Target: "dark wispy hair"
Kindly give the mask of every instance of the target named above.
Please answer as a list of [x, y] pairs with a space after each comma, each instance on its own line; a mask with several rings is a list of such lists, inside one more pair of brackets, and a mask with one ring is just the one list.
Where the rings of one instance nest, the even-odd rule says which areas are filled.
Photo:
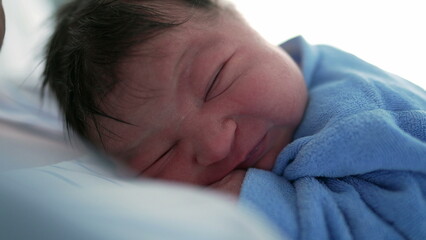
[[105, 113], [99, 106], [101, 100], [115, 85], [118, 81], [115, 71], [117, 62], [127, 55], [133, 46], [142, 43], [169, 28], [182, 24], [185, 20], [172, 14], [168, 11], [163, 11], [162, 4], [175, 4], [179, 6], [186, 6], [189, 14], [192, 9], [198, 9], [209, 10], [218, 8], [215, 0], [79, 0], [72, 0], [61, 7], [56, 14], [56, 27], [45, 49], [45, 66], [42, 92], [47, 86], [51, 89], [58, 101], [59, 105], [63, 112], [67, 129], [73, 129], [76, 133], [85, 138], [89, 138], [88, 131], [88, 122], [93, 123], [99, 135], [101, 127], [96, 119], [100, 116], [123, 122], [116, 116]]

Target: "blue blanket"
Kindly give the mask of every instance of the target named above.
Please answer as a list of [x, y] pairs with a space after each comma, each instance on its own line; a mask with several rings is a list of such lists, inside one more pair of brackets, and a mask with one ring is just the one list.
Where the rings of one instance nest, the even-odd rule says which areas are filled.
[[280, 153], [272, 172], [255, 169], [249, 170], [243, 184], [241, 194], [241, 203], [254, 206], [262, 211], [279, 226], [283, 234], [293, 239], [426, 239], [426, 94], [424, 90], [395, 75], [388, 73], [349, 54], [329, 46], [310, 46], [303, 38], [298, 37], [281, 45], [301, 67], [309, 89], [310, 99], [302, 122], [295, 134], [293, 142]]

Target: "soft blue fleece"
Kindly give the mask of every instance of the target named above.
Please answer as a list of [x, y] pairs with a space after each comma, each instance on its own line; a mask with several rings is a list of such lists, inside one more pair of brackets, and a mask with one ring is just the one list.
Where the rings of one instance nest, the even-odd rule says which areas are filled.
[[295, 140], [281, 152], [272, 172], [255, 169], [249, 170], [243, 184], [241, 195], [241, 202], [253, 205], [265, 213], [279, 226], [283, 233], [295, 239], [426, 239], [426, 94], [424, 90], [400, 78], [363, 61], [352, 55], [328, 46], [312, 46], [299, 36], [281, 45], [300, 65], [307, 83], [310, 97], [304, 118], [295, 135]]

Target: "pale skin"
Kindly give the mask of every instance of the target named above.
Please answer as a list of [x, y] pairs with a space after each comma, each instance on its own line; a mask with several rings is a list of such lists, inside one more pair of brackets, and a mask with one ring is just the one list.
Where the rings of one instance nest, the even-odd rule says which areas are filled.
[[[238, 195], [246, 172], [248, 168], [271, 169], [279, 152], [291, 141], [294, 130], [301, 121], [307, 100], [307, 93], [301, 72], [293, 60], [281, 49], [268, 43], [241, 18], [236, 14], [223, 11], [213, 18], [203, 19], [203, 12], [198, 12], [187, 22], [163, 33], [148, 42], [134, 49], [135, 53], [120, 63], [118, 74], [121, 80], [102, 102], [101, 108], [108, 113], [130, 123], [124, 124], [107, 118], [99, 118], [100, 123], [118, 136], [103, 132], [103, 140], [105, 150], [129, 166], [142, 176], [207, 186]], [[100, 145], [100, 140], [94, 128], [90, 137]]]

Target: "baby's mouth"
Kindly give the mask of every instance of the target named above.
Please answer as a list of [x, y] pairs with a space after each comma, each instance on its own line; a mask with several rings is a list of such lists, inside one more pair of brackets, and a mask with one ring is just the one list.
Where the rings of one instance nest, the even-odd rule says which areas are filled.
[[246, 156], [244, 161], [240, 164], [238, 168], [246, 169], [254, 166], [263, 156], [265, 152], [266, 148], [266, 135], [267, 137], [266, 133], [259, 141]]

